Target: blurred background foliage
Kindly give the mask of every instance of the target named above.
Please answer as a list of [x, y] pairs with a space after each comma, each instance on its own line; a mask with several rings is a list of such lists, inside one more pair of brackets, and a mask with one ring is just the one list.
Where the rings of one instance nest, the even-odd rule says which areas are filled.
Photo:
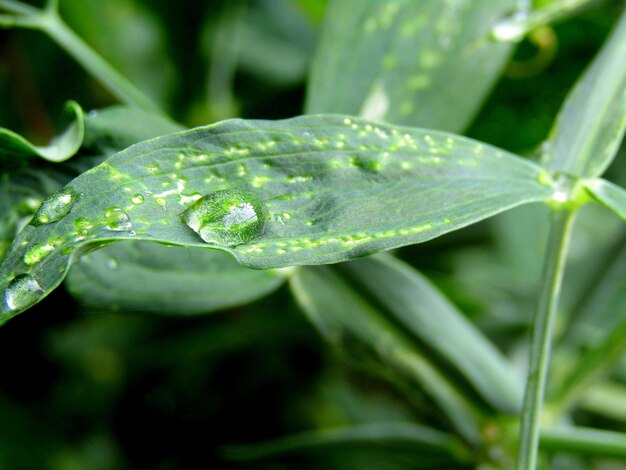
[[[257, 441], [301, 431], [348, 424], [412, 419], [416, 409], [383, 381], [350, 366], [327, 347], [296, 306], [286, 286], [257, 302], [209, 315], [168, 316], [168, 312], [104, 312], [76, 301], [61, 287], [31, 310], [0, 328], [0, 355], [3, 359], [0, 380], [0, 468], [103, 469], [136, 468], [191, 468], [198, 462], [209, 468], [238, 468], [244, 465], [224, 459], [223, 446]], [[272, 119], [302, 114], [306, 77], [326, 5], [322, 0], [175, 1], [163, 0], [61, 0], [61, 14], [75, 31], [181, 124], [195, 126], [235, 116]], [[428, 243], [401, 249], [398, 254], [433, 280], [458, 306], [523, 367], [528, 325], [538, 283], [545, 229], [537, 220], [542, 207], [526, 206]], [[546, 136], [565, 95], [601, 46], [617, 14], [613, 2], [603, 2], [553, 26], [539, 28], [522, 41], [466, 135], [530, 157]], [[110, 106], [116, 101], [48, 38], [34, 31], [0, 30], [0, 124], [42, 144], [64, 126], [62, 107], [67, 99], [76, 100], [86, 110]], [[617, 321], [624, 305], [624, 225], [598, 206], [584, 208], [572, 247], [562, 310], [578, 320], [574, 337], [579, 340], [555, 358], [554, 374], [569, 367], [571, 348], [587, 348], [595, 331]], [[596, 391], [580, 414], [578, 422], [626, 432], [626, 399], [614, 394], [614, 410], [622, 419], [602, 413], [602, 391]], [[382, 468], [370, 456], [352, 452], [330, 460], [292, 458], [280, 464], [251, 464], [257, 468], [319, 468], [320, 461], [328, 468]], [[624, 148], [607, 176], [622, 186], [626, 181]], [[594, 303], [594, 291], [610, 276], [606, 289], [613, 288], [612, 303]], [[626, 369], [621, 367], [613, 373], [614, 384], [626, 383]], [[568, 332], [566, 315], [557, 326], [557, 339]]]

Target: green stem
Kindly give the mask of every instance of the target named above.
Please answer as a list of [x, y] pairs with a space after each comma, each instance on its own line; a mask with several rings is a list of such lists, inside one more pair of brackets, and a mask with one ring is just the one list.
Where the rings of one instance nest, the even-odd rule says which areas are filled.
[[124, 103], [142, 108], [148, 111], [164, 114], [159, 107], [107, 62], [81, 39], [63, 20], [58, 13], [58, 0], [48, 0], [45, 9], [39, 9], [15, 0], [0, 0], [0, 9], [12, 13], [12, 15], [0, 15], [0, 26], [11, 27], [15, 26], [39, 29], [47, 34], [91, 74], [98, 80], [115, 96]]
[[536, 466], [542, 408], [549, 361], [552, 332], [563, 275], [568, 244], [570, 237], [574, 212], [564, 208], [557, 208], [552, 211], [551, 226], [547, 249], [542, 282], [542, 288], [535, 313], [529, 361], [529, 369], [521, 421], [520, 439], [517, 466], [517, 470], [534, 470]]
[[158, 106], [138, 89], [92, 49], [56, 14], [42, 14], [41, 29], [45, 32], [90, 73], [95, 77], [121, 101], [127, 104], [139, 107], [151, 112], [163, 113]]
[[0, 8], [7, 11], [11, 13], [23, 15], [33, 15], [38, 13], [40, 11], [36, 8], [18, 1], [12, 0], [0, 0]]

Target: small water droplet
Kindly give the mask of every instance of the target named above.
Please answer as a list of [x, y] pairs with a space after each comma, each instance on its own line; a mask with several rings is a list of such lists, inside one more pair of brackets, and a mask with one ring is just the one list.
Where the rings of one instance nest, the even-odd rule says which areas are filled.
[[117, 269], [118, 265], [118, 262], [116, 258], [112, 257], [111, 257], [106, 260], [107, 267], [112, 270]]
[[34, 276], [27, 274], [20, 274], [11, 281], [6, 289], [4, 302], [7, 308], [12, 311], [23, 310], [33, 305], [41, 299], [46, 293]]
[[106, 224], [107, 228], [113, 231], [130, 231], [132, 227], [132, 224], [129, 216], [119, 208], [115, 207], [111, 207], [104, 212], [104, 216], [106, 220]]
[[79, 217], [81, 218], [77, 218], [74, 222], [74, 225], [79, 229], [89, 229], [93, 228], [94, 224], [86, 218], [83, 217]]
[[252, 242], [263, 234], [268, 216], [265, 205], [253, 192], [237, 189], [229, 189], [215, 192], [201, 198], [182, 214], [183, 221], [192, 229], [207, 243], [228, 246], [235, 246]]
[[77, 195], [72, 189], [66, 188], [51, 195], [46, 199], [42, 203], [33, 217], [30, 223], [35, 226], [39, 226], [58, 221], [69, 213], [77, 198]]
[[131, 202], [134, 204], [142, 204], [144, 201], [144, 197], [140, 194], [136, 194], [131, 197]]
[[33, 265], [39, 262], [43, 259], [54, 250], [54, 246], [48, 243], [41, 243], [36, 245], [24, 255], [23, 259], [25, 264], [29, 265]]
[[516, 14], [502, 20], [495, 25], [492, 30], [492, 35], [495, 40], [505, 42], [518, 42], [522, 39], [526, 32], [526, 26], [525, 22], [527, 18], [527, 14], [524, 12], [517, 12]]

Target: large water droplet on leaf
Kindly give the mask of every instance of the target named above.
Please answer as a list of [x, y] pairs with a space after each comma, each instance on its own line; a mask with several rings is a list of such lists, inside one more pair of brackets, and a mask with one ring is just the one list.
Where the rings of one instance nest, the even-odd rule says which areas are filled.
[[253, 192], [237, 189], [230, 189], [215, 192], [201, 198], [186, 210], [182, 215], [184, 222], [197, 233], [207, 243], [228, 246], [235, 246], [252, 242], [263, 234], [267, 219], [267, 211], [263, 202]]
[[21, 274], [14, 278], [9, 284], [5, 292], [5, 299], [4, 301], [7, 308], [12, 311], [25, 309], [35, 304], [44, 296], [45, 292], [36, 279], [31, 274]]
[[77, 194], [72, 190], [68, 188], [65, 188], [49, 196], [40, 206], [33, 217], [30, 223], [35, 226], [39, 226], [54, 222], [59, 220], [68, 214], [77, 199]]

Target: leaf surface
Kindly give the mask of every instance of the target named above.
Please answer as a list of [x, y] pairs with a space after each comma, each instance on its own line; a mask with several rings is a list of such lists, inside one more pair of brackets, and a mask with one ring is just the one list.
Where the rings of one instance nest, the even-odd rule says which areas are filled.
[[66, 160], [76, 154], [82, 144], [84, 136], [84, 121], [82, 109], [77, 103], [71, 101], [67, 103], [68, 113], [72, 115], [73, 121], [63, 133], [53, 139], [48, 146], [35, 146], [19, 134], [4, 128], [0, 128], [0, 158], [5, 159], [9, 158], [38, 157], [54, 162], [61, 162]]
[[518, 412], [522, 401], [523, 382], [520, 377], [513, 373], [512, 367], [494, 345], [425, 278], [408, 265], [390, 256], [377, 256], [340, 265], [340, 267], [356, 278], [360, 285], [391, 313], [392, 317], [414, 335], [455, 366], [459, 373], [465, 376], [486, 400], [496, 408], [506, 412]]
[[[285, 276], [277, 271], [252, 270], [242, 266], [226, 253], [210, 250], [174, 247], [144, 242], [136, 242], [111, 245], [85, 256], [70, 269], [66, 283], [70, 292], [86, 310], [108, 310], [152, 312], [171, 314], [197, 314], [210, 312], [247, 303], [271, 292], [283, 283]], [[158, 114], [127, 106], [116, 106], [90, 113], [85, 118], [86, 134], [80, 158], [74, 159], [70, 163], [86, 172], [86, 164], [104, 160], [112, 154], [140, 141], [182, 130], [182, 126]]]
[[[15, 242], [0, 268], [0, 289], [7, 289], [16, 276], [34, 276], [41, 297], [60, 283], [70, 263], [86, 251], [106, 243], [126, 239], [146, 240], [229, 251], [243, 264], [262, 269], [294, 265], [334, 263], [409, 244], [423, 242], [521, 204], [550, 199], [554, 189], [541, 178], [541, 168], [518, 157], [481, 143], [446, 133], [390, 126], [355, 118], [333, 115], [300, 117], [282, 121], [254, 121], [232, 120], [142, 142], [116, 155], [72, 181], [63, 191], [50, 197]], [[222, 239], [207, 244], [193, 229], [188, 210], [197, 215], [196, 205], [204, 196], [211, 197], [221, 191], [235, 191], [263, 206], [263, 231], [238, 245]], [[222, 232], [238, 234], [224, 218]], [[15, 313], [31, 304], [25, 301], [22, 308], [7, 309]], [[41, 215], [48, 209], [53, 209], [50, 217]], [[250, 205], [246, 199], [239, 207]]]
[[153, 243], [139, 241], [107, 246], [80, 259], [71, 269], [66, 280], [66, 284], [71, 294], [88, 310], [106, 311], [157, 312], [169, 314], [200, 314], [245, 304], [270, 293], [283, 283], [286, 274], [276, 270], [256, 270], [245, 268], [229, 255], [218, 251], [179, 247], [170, 247]]
[[313, 60], [307, 97], [307, 113], [333, 112], [357, 115], [387, 122], [459, 132], [468, 125], [510, 55], [512, 44], [491, 39], [491, 31], [494, 25], [513, 10], [517, 3], [513, 0], [484, 0], [445, 2], [440, 0], [404, 0], [391, 2], [335, 0], [329, 2], [318, 48]]
[[626, 220], [626, 190], [604, 179], [594, 179], [585, 182], [586, 189], [601, 203], [623, 219]]
[[455, 436], [424, 426], [402, 422], [367, 424], [344, 428], [328, 429], [303, 433], [292, 435], [269, 441], [246, 445], [226, 448], [225, 453], [228, 458], [235, 460], [256, 460], [291, 453], [299, 453], [315, 450], [326, 452], [332, 448], [349, 449], [382, 449], [386, 448], [398, 452], [418, 452], [421, 460], [426, 458], [426, 464], [431, 466], [434, 462], [427, 459], [437, 456], [450, 464], [454, 462], [456, 455], [462, 447], [461, 442], [457, 440]]
[[625, 64], [626, 50], [626, 9], [615, 29], [593, 62], [568, 96], [559, 114], [543, 152], [542, 161], [544, 165], [552, 170], [582, 177], [596, 177], [602, 174], [614, 158], [626, 130], [626, 68]]

